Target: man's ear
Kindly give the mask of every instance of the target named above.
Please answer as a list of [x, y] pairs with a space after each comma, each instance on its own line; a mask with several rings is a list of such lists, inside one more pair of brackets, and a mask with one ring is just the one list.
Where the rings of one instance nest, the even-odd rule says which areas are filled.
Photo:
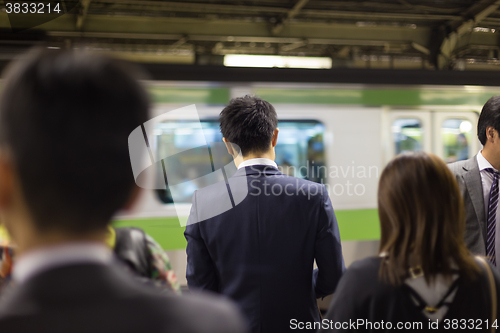
[[498, 133], [492, 126], [488, 126], [486, 129], [487, 142], [488, 141], [493, 142], [493, 141], [496, 135], [498, 138]]
[[225, 137], [223, 137], [223, 140], [225, 144], [229, 154], [233, 156], [235, 156], [235, 153], [232, 146], [230, 142], [227, 141]]
[[272, 147], [274, 148], [277, 144], [278, 135], [279, 131], [279, 128], [276, 128], [273, 133], [272, 142]]
[[142, 192], [142, 188], [136, 185], [135, 184], [130, 194], [129, 198], [126, 203], [122, 209], [126, 211], [130, 211], [138, 200]]
[[5, 153], [0, 153], [0, 211], [11, 205], [14, 192], [14, 178], [15, 180], [14, 170], [11, 161]]

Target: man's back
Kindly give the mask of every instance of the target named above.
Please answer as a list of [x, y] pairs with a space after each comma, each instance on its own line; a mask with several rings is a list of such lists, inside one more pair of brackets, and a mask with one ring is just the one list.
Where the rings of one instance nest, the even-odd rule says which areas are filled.
[[[284, 175], [272, 166], [255, 165], [240, 169], [228, 182], [231, 194], [235, 198], [248, 188], [248, 194], [240, 203], [234, 198], [236, 206], [220, 215], [204, 220], [203, 213], [219, 203], [222, 197], [210, 186], [195, 193], [190, 218], [186, 231], [188, 259], [187, 275], [189, 287], [212, 290], [224, 294], [237, 301], [247, 318], [253, 332], [283, 332], [290, 329], [290, 319], [307, 322], [319, 321], [319, 314], [315, 299], [332, 293], [344, 269], [338, 228], [326, 189], [323, 185]], [[320, 270], [313, 280], [313, 265], [315, 259]], [[245, 188], [241, 189], [241, 177], [246, 177]], [[196, 217], [204, 221], [189, 225]]]
[[2, 331], [11, 333], [24, 332], [72, 333], [87, 332], [98, 333], [121, 332], [173, 332], [241, 332], [242, 323], [239, 315], [231, 305], [221, 300], [206, 296], [188, 297], [180, 297], [168, 294], [159, 295], [158, 291], [139, 284], [120, 268], [113, 265], [87, 264], [75, 264], [47, 270], [6, 291], [0, 302], [0, 326]]

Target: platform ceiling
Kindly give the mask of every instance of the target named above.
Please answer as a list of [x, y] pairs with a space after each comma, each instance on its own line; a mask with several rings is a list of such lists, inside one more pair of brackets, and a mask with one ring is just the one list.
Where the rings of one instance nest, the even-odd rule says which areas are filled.
[[[333, 67], [350, 68], [416, 68], [464, 70], [499, 69], [500, 0], [377, 0], [373, 1], [347, 0], [245, 0], [240, 1], [212, 0], [153, 1], [149, 0], [83, 0], [78, 2], [64, 1], [64, 7], [73, 9], [60, 17], [27, 30], [12, 32], [12, 26], [5, 10], [5, 2], [0, 1], [0, 60], [7, 60], [28, 47], [42, 43], [46, 46], [56, 48], [83, 47], [114, 54], [140, 62], [199, 64], [220, 65], [225, 54], [250, 54], [312, 56], [324, 56], [333, 58]], [[27, 14], [23, 17], [25, 28], [33, 24], [38, 18]]]

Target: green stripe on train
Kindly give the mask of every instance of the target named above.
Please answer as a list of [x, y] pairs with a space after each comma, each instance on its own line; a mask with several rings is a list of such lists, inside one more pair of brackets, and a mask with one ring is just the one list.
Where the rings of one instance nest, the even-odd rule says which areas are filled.
[[177, 88], [156, 86], [152, 85], [147, 88], [154, 103], [185, 103], [194, 104], [198, 103], [205, 104], [227, 104], [230, 98], [230, 88]]
[[[113, 225], [116, 227], [128, 227], [132, 226], [141, 228], [155, 239], [165, 250], [171, 250], [184, 249], [186, 246], [186, 241], [183, 234], [185, 228], [180, 226], [177, 218], [168, 217], [170, 218], [152, 218], [114, 221]], [[336, 211], [337, 218], [342, 241], [352, 241], [375, 240], [380, 239], [380, 231], [377, 209], [365, 209], [363, 210], [342, 210]]]
[[272, 103], [301, 104], [341, 104], [364, 105], [378, 106], [383, 105], [399, 106], [448, 105], [483, 105], [490, 97], [500, 94], [500, 90], [484, 90], [480, 88], [476, 89], [433, 89], [426, 88], [418, 89], [344, 89], [340, 88], [322, 89], [296, 89], [258, 88], [254, 90], [256, 95]]
[[[399, 106], [446, 105], [482, 105], [492, 96], [500, 94], [500, 89], [485, 87], [442, 87], [433, 88], [429, 87], [396, 89], [392, 88], [300, 88], [287, 88], [253, 87], [253, 93], [272, 103], [299, 104], [369, 105], [374, 106], [384, 105]], [[155, 103], [208, 104], [228, 104], [230, 97], [230, 88], [224, 87], [179, 88], [170, 86], [150, 85], [148, 89]]]

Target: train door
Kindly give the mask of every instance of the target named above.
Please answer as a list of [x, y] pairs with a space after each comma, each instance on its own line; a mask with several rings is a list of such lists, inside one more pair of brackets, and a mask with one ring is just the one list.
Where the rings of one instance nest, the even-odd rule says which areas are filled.
[[479, 150], [481, 146], [477, 138], [477, 133], [476, 129], [478, 117], [478, 113], [473, 111], [452, 111], [430, 110], [395, 110], [389, 112], [388, 123], [389, 139], [387, 162], [398, 154], [410, 151], [423, 151], [435, 154], [440, 157], [447, 163], [468, 159], [476, 154]]

